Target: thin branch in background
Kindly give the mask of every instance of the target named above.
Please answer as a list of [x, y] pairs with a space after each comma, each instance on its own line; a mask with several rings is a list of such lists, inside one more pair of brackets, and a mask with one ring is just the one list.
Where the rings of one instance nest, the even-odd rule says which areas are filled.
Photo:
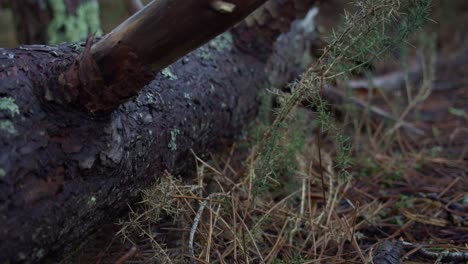
[[[366, 110], [370, 112], [370, 114], [376, 118], [390, 121], [397, 122], [398, 120], [389, 113], [378, 107], [370, 105], [364, 101], [359, 99], [355, 97], [351, 97], [347, 98], [339, 91], [335, 88], [330, 86], [324, 86], [323, 92], [322, 96], [336, 105], [342, 105], [343, 101], [346, 100], [355, 105], [359, 110], [364, 111]], [[403, 120], [399, 120], [399, 127], [400, 127], [416, 135], [421, 136], [427, 134], [422, 130], [418, 128], [413, 124]]]
[[[411, 66], [405, 70], [404, 69], [397, 71], [391, 72], [372, 78], [369, 80], [365, 79], [351, 80], [346, 84], [349, 89], [371, 89], [376, 88], [388, 92], [405, 88], [406, 83], [420, 83], [423, 78], [423, 66], [421, 61], [416, 64]], [[448, 71], [451, 69], [461, 67], [468, 62], [468, 49], [464, 48], [448, 58], [437, 57], [435, 67], [436, 77], [433, 81], [433, 85], [432, 90], [435, 91], [448, 90], [456, 88], [462, 85], [468, 84], [468, 80], [465, 75], [457, 77], [459, 78], [446, 80], [437, 78], [440, 74]]]
[[[468, 252], [450, 252], [447, 250], [441, 251], [443, 252], [435, 252], [422, 248], [420, 248], [420, 249], [416, 251], [416, 254], [426, 259], [436, 260], [444, 262], [459, 263], [460, 263], [468, 261]], [[421, 247], [421, 245], [419, 245], [404, 241], [402, 241], [402, 245], [405, 247], [410, 248], [414, 248]]]

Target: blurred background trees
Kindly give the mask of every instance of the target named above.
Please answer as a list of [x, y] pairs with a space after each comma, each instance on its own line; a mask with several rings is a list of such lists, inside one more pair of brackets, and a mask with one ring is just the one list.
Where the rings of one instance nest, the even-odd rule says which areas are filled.
[[[124, 1], [116, 0], [43, 0], [39, 1], [21, 0], [0, 0], [0, 47], [6, 48], [15, 47], [21, 44], [53, 44], [65, 42], [72, 42], [82, 40], [89, 34], [95, 34], [99, 36], [104, 32], [108, 32], [117, 25], [128, 17], [131, 13], [126, 8]], [[150, 0], [142, 0], [145, 5]]]

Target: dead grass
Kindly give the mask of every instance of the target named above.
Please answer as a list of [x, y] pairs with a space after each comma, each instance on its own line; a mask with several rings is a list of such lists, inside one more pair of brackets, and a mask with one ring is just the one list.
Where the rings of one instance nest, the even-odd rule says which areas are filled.
[[[141, 204], [132, 211], [128, 219], [121, 223], [120, 237], [138, 248], [138, 252], [124, 263], [372, 263], [372, 258], [380, 243], [385, 240], [401, 238], [419, 248], [429, 248], [436, 251], [467, 251], [466, 204], [462, 203], [466, 196], [468, 183], [462, 167], [467, 165], [465, 161], [423, 155], [415, 142], [408, 139], [402, 140], [406, 135], [397, 130], [391, 145], [379, 145], [375, 143], [381, 132], [371, 135], [357, 132], [355, 140], [363, 151], [355, 151], [355, 164], [351, 170], [356, 180], [348, 181], [337, 178], [332, 160], [333, 144], [323, 135], [322, 158], [324, 185], [322, 185], [316, 137], [309, 130], [301, 150], [295, 153], [296, 166], [294, 170], [285, 170], [274, 179], [275, 183], [267, 186], [268, 190], [256, 195], [255, 183], [259, 176], [252, 157], [256, 156], [255, 147], [245, 148], [234, 146], [223, 154], [212, 158], [209, 162], [199, 159], [196, 155], [198, 176], [191, 186], [169, 174], [160, 177], [156, 184], [144, 192]], [[404, 257], [413, 261], [408, 263], [418, 263], [417, 251], [408, 249]], [[400, 144], [412, 144], [412, 151], [401, 152]], [[290, 134], [285, 133], [278, 144], [288, 144]], [[445, 168], [454, 171], [446, 174]], [[110, 260], [102, 263], [116, 263]]]

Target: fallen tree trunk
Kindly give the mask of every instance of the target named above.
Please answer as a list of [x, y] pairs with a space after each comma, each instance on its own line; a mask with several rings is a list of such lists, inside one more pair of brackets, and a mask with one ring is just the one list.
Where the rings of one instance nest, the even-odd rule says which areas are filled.
[[[54, 108], [45, 108], [35, 96], [35, 90], [22, 65], [26, 60], [16, 59], [2, 74], [11, 76], [0, 81], [0, 93], [7, 96], [3, 100], [14, 98], [17, 106], [2, 112], [1, 159], [2, 174], [0, 187], [1, 213], [0, 235], [0, 261], [29, 259], [34, 262], [51, 251], [64, 249], [64, 245], [76, 245], [76, 239], [91, 231], [97, 222], [109, 221], [117, 214], [113, 210], [125, 208], [132, 196], [166, 170], [176, 174], [191, 166], [190, 149], [202, 154], [220, 147], [223, 139], [232, 140], [255, 115], [257, 106], [256, 95], [264, 79], [262, 64], [254, 58], [234, 50], [223, 55], [212, 49], [209, 59], [200, 59], [196, 52], [186, 57], [157, 78], [135, 99], [123, 105], [107, 117], [94, 120], [80, 112], [59, 112]], [[70, 45], [54, 48], [48, 48], [41, 53], [30, 51], [41, 63], [55, 61], [54, 52], [72, 59]], [[9, 63], [8, 56], [19, 56], [24, 50], [18, 49], [0, 57], [0, 64]], [[45, 79], [49, 76], [36, 76]]]
[[[104, 85], [116, 80], [125, 80], [126, 89], [132, 92], [118, 98], [99, 115], [89, 114], [85, 101], [73, 100], [77, 90], [89, 88], [79, 75], [77, 86], [69, 85], [75, 71], [80, 71], [84, 61], [89, 60], [90, 46], [68, 44], [59, 46], [27, 46], [0, 52], [0, 263], [28, 263], [56, 259], [64, 252], [74, 249], [82, 239], [97, 229], [100, 223], [111, 221], [137, 197], [139, 189], [145, 187], [166, 170], [176, 175], [193, 166], [191, 150], [202, 156], [232, 141], [257, 113], [257, 92], [266, 85], [267, 77], [265, 73], [266, 52], [256, 54], [256, 50], [271, 49], [275, 29], [268, 32], [267, 37], [258, 34], [258, 29], [266, 27], [255, 23], [254, 27], [241, 26], [198, 49], [164, 70], [147, 86], [141, 84], [149, 77], [136, 74], [126, 79], [121, 76], [105, 75]], [[178, 58], [171, 52], [166, 64]], [[131, 100], [127, 98], [145, 87], [142, 91]], [[124, 56], [132, 53], [141, 56], [138, 51], [132, 50]], [[133, 88], [131, 80], [137, 77], [143, 78], [136, 80]], [[195, 48], [193, 42], [185, 51]], [[215, 32], [221, 32], [223, 27], [216, 27]], [[184, 52], [179, 48], [177, 55], [182, 56]], [[212, 38], [212, 34], [205, 34], [206, 39]], [[93, 89], [106, 89], [94, 85]], [[204, 43], [200, 37], [196, 43]], [[305, 9], [294, 11], [305, 13]], [[230, 22], [235, 23], [240, 16]], [[122, 75], [126, 71], [116, 71]], [[80, 60], [76, 59], [81, 51]]]

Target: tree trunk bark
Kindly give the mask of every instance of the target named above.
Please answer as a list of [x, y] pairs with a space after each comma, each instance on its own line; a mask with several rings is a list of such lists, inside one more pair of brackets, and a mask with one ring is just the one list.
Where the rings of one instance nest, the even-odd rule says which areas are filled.
[[219, 52], [211, 47], [205, 47], [210, 57], [206, 59], [203, 48], [192, 53], [170, 67], [149, 84], [138, 97], [115, 110], [110, 116], [93, 120], [81, 112], [66, 111], [50, 105], [46, 106], [35, 95], [38, 82], [48, 83], [51, 77], [59, 77], [41, 72], [40, 67], [72, 62], [75, 54], [70, 45], [56, 47], [30, 47], [0, 52], [0, 65], [8, 65], [0, 70], [0, 93], [2, 97], [2, 105], [7, 105], [1, 113], [0, 160], [0, 262], [10, 261], [14, 262], [27, 260], [34, 262], [51, 253], [66, 250], [66, 245], [76, 246], [77, 240], [94, 229], [97, 223], [111, 220], [138, 194], [138, 190], [146, 186], [166, 170], [177, 175], [193, 165], [190, 149], [201, 156], [220, 148], [224, 141], [230, 142], [255, 115], [257, 106], [256, 95], [265, 79], [262, 61], [239, 51], [236, 47]]
[[10, 0], [10, 6], [14, 14], [14, 18], [16, 23], [17, 37], [20, 44], [54, 44], [66, 42], [74, 42], [83, 40], [90, 34], [101, 35], [99, 12], [99, 5], [97, 0], [44, 0], [40, 1], [20, 0]]
[[[191, 150], [201, 157], [230, 143], [256, 115], [258, 103], [256, 97], [260, 89], [268, 86], [266, 68], [268, 51], [272, 50], [274, 36], [282, 31], [254, 21], [248, 25], [239, 26], [201, 47], [165, 69], [133, 99], [122, 104], [107, 114], [96, 116], [50, 99], [61, 93], [64, 99], [70, 94], [63, 85], [63, 72], [68, 72], [82, 50], [90, 50], [82, 45], [67, 44], [54, 47], [35, 45], [0, 51], [0, 263], [33, 263], [56, 259], [64, 252], [75, 249], [82, 239], [97, 229], [100, 223], [111, 221], [121, 214], [138, 196], [138, 192], [166, 171], [176, 174], [188, 173], [194, 164]], [[302, 15], [308, 8], [298, 9], [295, 3], [312, 1], [290, 1], [293, 5], [282, 6], [285, 1], [279, 0], [278, 10]], [[264, 15], [262, 22], [276, 17], [282, 12], [272, 12], [276, 15]]]

